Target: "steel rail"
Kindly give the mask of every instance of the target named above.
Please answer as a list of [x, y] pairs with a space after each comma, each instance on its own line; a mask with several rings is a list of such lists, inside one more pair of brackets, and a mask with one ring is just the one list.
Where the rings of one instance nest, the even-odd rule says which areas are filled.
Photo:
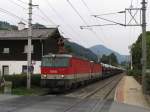
[[[116, 79], [117, 76], [114, 77], [109, 82], [101, 86], [102, 86], [95, 90], [96, 90], [86, 96], [82, 99], [74, 103], [74, 104], [73, 104], [62, 112], [69, 112], [69, 110], [71, 110], [73, 107], [77, 106], [79, 104], [85, 103], [86, 100], [89, 100], [91, 96], [92, 96], [104, 88], [112, 84], [112, 82], [114, 82], [114, 79]], [[107, 96], [109, 96], [109, 94], [110, 94], [114, 88], [119, 82], [121, 78], [121, 76], [119, 77], [119, 80], [115, 83], [115, 86], [113, 86], [113, 88], [111, 88], [111, 90], [104, 96], [103, 100], [107, 98]], [[94, 107], [96, 107], [99, 101], [99, 98], [98, 101], [96, 102]], [[100, 98], [101, 99], [101, 98]], [[95, 109], [95, 108], [94, 109]], [[92, 110], [93, 110], [93, 109]]]

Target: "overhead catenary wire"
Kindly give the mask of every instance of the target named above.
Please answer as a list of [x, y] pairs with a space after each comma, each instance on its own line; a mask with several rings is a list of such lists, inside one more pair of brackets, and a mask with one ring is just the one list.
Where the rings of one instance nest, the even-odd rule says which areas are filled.
[[[93, 26], [93, 27], [95, 26], [98, 27], [102, 33], [102, 34], [104, 36], [104, 38], [108, 40], [106, 35], [103, 30], [102, 27], [100, 27], [100, 26], [103, 26], [103, 25], [98, 25], [99, 23], [97, 21], [94, 21], [94, 19], [93, 20], [95, 24], [97, 24], [97, 25], [89, 25], [89, 27]], [[92, 12], [88, 5], [84, 0], [81, 0], [83, 4], [87, 8], [88, 11], [89, 12], [90, 16], [92, 15]], [[106, 42], [102, 38], [98, 38], [98, 40], [102, 41], [103, 42], [103, 44], [106, 44]], [[107, 24], [107, 25], [114, 25], [114, 24]], [[98, 34], [96, 34], [97, 35], [97, 37], [99, 37], [99, 35]], [[93, 32], [96, 33], [96, 32]], [[116, 24], [115, 24], [116, 25]], [[99, 26], [99, 27], [98, 26]], [[108, 41], [107, 42], [108, 42]]]
[[100, 14], [96, 16], [101, 16], [112, 15], [122, 13], [124, 11], [120, 11], [118, 12], [114, 12], [101, 14]]
[[[83, 0], [80, 1], [83, 3], [83, 4], [87, 9], [91, 17], [92, 13], [92, 12], [87, 3]], [[104, 33], [102, 28], [100, 27], [99, 28], [101, 31], [104, 37], [106, 38], [106, 37], [105, 33]], [[92, 25], [93, 26], [101, 26], [97, 24], [99, 23], [97, 22], [96, 22], [93, 20], [97, 25]], [[103, 42], [104, 43], [106, 42], [101, 39]], [[91, 25], [90, 25], [90, 26], [91, 26]]]
[[107, 13], [98, 15], [92, 15], [92, 13], [86, 2], [83, 0], [81, 0], [84, 5], [87, 9], [88, 11], [91, 16], [101, 16], [106, 15], [117, 14], [125, 12], [123, 11], [115, 12], [111, 13]]
[[21, 9], [28, 10], [26, 8], [19, 4], [15, 2], [13, 1], [15, 0], [8, 0], [8, 1], [17, 6], [23, 8]]
[[[67, 24], [67, 26], [69, 26], [70, 28], [70, 25], [65, 22], [64, 18], [61, 16], [62, 15], [57, 12], [57, 11], [52, 5], [49, 1], [50, 0], [46, 0], [49, 7], [50, 9], [51, 7], [51, 9], [56, 15], [63, 23]], [[71, 29], [72, 29], [73, 28], [71, 28]]]
[[0, 12], [2, 12], [11, 16], [18, 19], [23, 21], [27, 23], [28, 23], [28, 21], [20, 17], [13, 13], [2, 8], [0, 8]]
[[[62, 16], [60, 15], [50, 3], [48, 0], [46, 0], [49, 6], [55, 13], [62, 22], [66, 24], [66, 26], [67, 26], [74, 32], [76, 32], [74, 33], [78, 35], [78, 37], [82, 37], [81, 36], [78, 32], [79, 31], [76, 31], [73, 27], [66, 23]], [[78, 12], [78, 15], [79, 13], [78, 17], [80, 15], [80, 16], [84, 22], [85, 23], [87, 24], [85, 20], [84, 21], [84, 17], [83, 19], [79, 12], [75, 9], [76, 8], [72, 5], [76, 11], [76, 14]], [[92, 31], [92, 32], [95, 36], [99, 36], [95, 33], [97, 32]], [[77, 40], [80, 41], [82, 40]]]
[[[43, 14], [45, 18], [44, 19], [52, 21], [53, 25], [54, 24], [53, 20], [48, 17], [44, 12], [44, 10], [43, 12], [40, 8], [39, 10], [41, 14], [42, 12], [42, 16]], [[60, 29], [62, 28], [60, 28], [61, 26], [59, 24], [59, 28], [58, 25], [56, 26]], [[50, 5], [49, 2], [48, 5]], [[64, 32], [64, 28], [63, 31]], [[63, 34], [64, 34], [65, 33], [63, 33]]]
[[46, 19], [48, 18], [46, 18], [41, 15], [39, 15], [33, 14], [33, 17], [34, 15], [36, 19], [38, 15], [38, 18], [41, 18], [43, 21], [48, 22], [50, 21]]
[[81, 0], [84, 5], [87, 9], [91, 16], [91, 14], [92, 14], [90, 9], [87, 4], [84, 0]]
[[[81, 35], [78, 33], [78, 31], [75, 30], [71, 25], [67, 23], [63, 17], [62, 16], [53, 6], [50, 2], [49, 0], [46, 0], [46, 4], [49, 6], [48, 8], [50, 8], [56, 15], [60, 21], [62, 21], [62, 22], [64, 25], [67, 26], [67, 28], [71, 29], [74, 32], [74, 34], [76, 34], [78, 37], [81, 37]], [[74, 37], [74, 36], [72, 36], [72, 34], [69, 34], [71, 37]], [[65, 32], [67, 32], [68, 33], [68, 31], [65, 30]], [[76, 37], [77, 41], [79, 41]], [[82, 43], [84, 43], [84, 41]], [[64, 30], [64, 27], [63, 30]], [[81, 41], [81, 40], [80, 41]]]
[[[68, 0], [67, 1], [71, 7], [76, 13], [78, 15], [85, 25], [89, 25], [88, 24], [85, 20], [80, 14], [76, 8], [75, 9], [74, 5]], [[99, 37], [95, 31], [91, 30], [90, 31], [97, 37]], [[105, 43], [103, 42], [105, 41], [101, 40], [102, 43]], [[101, 38], [96, 38], [99, 39]]]
[[[40, 8], [39, 10], [42, 15], [44, 15], [44, 17], [43, 17], [39, 15], [38, 15], [41, 19], [50, 21], [52, 24], [56, 24], [43, 12]], [[9, 0], [10, 2], [17, 6], [21, 7], [22, 9], [26, 10], [26, 8], [25, 8], [21, 5], [11, 0]], [[26, 2], [21, 1], [23, 0], [17, 0], [20, 2], [26, 5], [28, 5], [28, 3]], [[78, 34], [78, 36], [80, 36], [80, 33], [79, 35], [78, 33], [79, 32], [77, 32], [71, 27], [72, 30], [76, 32], [77, 35]], [[94, 35], [95, 34], [96, 36], [96, 33], [92, 31]]]
[[50, 21], [48, 22], [50, 22], [54, 25], [59, 26], [57, 25], [56, 25], [54, 21], [48, 17], [42, 9], [38, 7], [38, 10], [46, 17], [44, 18], [48, 18], [46, 19]]
[[82, 28], [91, 27], [95, 27], [106, 26], [115, 25], [117, 24], [101, 24], [103, 25], [96, 24], [98, 25], [93, 25], [85, 26], [81, 26], [81, 30]]
[[[98, 16], [105, 16], [109, 15], [120, 14], [124, 13], [124, 11], [118, 11], [120, 12], [108, 13], [97, 15]], [[81, 0], [82, 2], [90, 13], [90, 15], [92, 15], [91, 13], [91, 9], [90, 11], [89, 8], [87, 4], [84, 0]], [[105, 24], [108, 25], [117, 25], [118, 23], [117, 24], [115, 23], [113, 24]], [[101, 26], [99, 25], [89, 25], [93, 27], [94, 26]], [[138, 4], [138, 0], [137, 0], [137, 4]], [[106, 35], [103, 33], [102, 31], [103, 35]], [[98, 27], [101, 28], [102, 28], [103, 27]], [[113, 21], [108, 21], [111, 22]], [[122, 23], [121, 25], [123, 25]], [[97, 19], [98, 19], [98, 18], [97, 17]], [[103, 18], [102, 17], [102, 19], [103, 19]], [[103, 25], [102, 24], [102, 26], [103, 26]], [[101, 29], [101, 30], [102, 30], [103, 29]]]
[[[38, 6], [38, 8], [37, 6], [38, 10], [42, 13], [40, 14], [43, 14], [46, 19], [51, 23], [52, 23], [52, 24], [57, 26], [53, 20], [48, 17], [42, 9]], [[20, 1], [25, 4], [27, 5], [29, 4], [20, 0], [17, 1]], [[39, 17], [44, 18], [42, 16]], [[39, 16], [39, 15], [38, 14], [38, 16]]]
[[99, 16], [93, 15], [93, 16], [102, 20], [103, 20], [113, 23], [123, 26], [127, 26], [121, 23], [117, 22], [107, 19], [104, 18]]
[[84, 19], [80, 14], [78, 11], [73, 5], [70, 1], [71, 0], [67, 0], [67, 1], [71, 7], [76, 13], [85, 24], [88, 25], [86, 21]]
[[16, 0], [24, 4], [28, 5], [28, 3], [21, 0]]
[[[40, 10], [42, 9], [39, 10], [40, 12], [44, 17], [43, 17], [39, 15], [38, 16], [44, 20], [47, 20], [54, 24], [56, 24], [52, 21], [54, 20], [52, 20], [44, 13], [42, 13], [44, 12]], [[13, 2], [15, 1], [9, 0], [10, 1], [14, 4], [20, 7], [21, 7], [21, 8], [26, 10], [26, 8], [25, 8], [21, 5], [17, 3]], [[17, 0], [26, 5], [28, 5], [28, 3], [21, 0]], [[93, 34], [98, 36], [95, 31], [91, 31]], [[77, 36], [81, 36], [80, 35], [77, 30], [76, 35], [78, 32], [79, 35]], [[87, 22], [85, 20], [83, 21], [86, 22], [87, 25]], [[84, 19], [82, 16], [81, 17]], [[75, 32], [74, 28], [73, 29]], [[80, 16], [80, 13], [79, 14]], [[71, 27], [71, 29], [72, 29], [72, 28]], [[101, 39], [101, 41], [102, 41], [102, 40]]]
[[[50, 19], [38, 6], [39, 11], [43, 16], [40, 15], [36, 15], [34, 14], [36, 16], [40, 17], [41, 19], [43, 19], [43, 20], [48, 22], [48, 21], [51, 22], [52, 24], [56, 25], [53, 21], [53, 20]], [[23, 6], [11, 0], [8, 1], [11, 2], [13, 4], [25, 10], [28, 10]], [[26, 5], [28, 5], [28, 3], [27, 2], [24, 2], [20, 0], [17, 0]], [[43, 16], [44, 16], [44, 17]], [[58, 25], [57, 25], [58, 26]]]
[[[46, 18], [48, 17], [44, 15], [46, 14], [43, 14], [43, 11], [39, 8], [40, 11], [44, 16], [44, 17], [40, 15], [38, 15], [32, 14], [39, 17], [43, 20], [48, 22], [48, 21], [55, 25], [53, 21], [48, 18]], [[8, 1], [17, 6], [21, 8], [26, 11], [28, 10], [23, 6], [17, 3], [12, 0], [8, 0]], [[29, 5], [25, 2], [24, 3], [25, 5]]]

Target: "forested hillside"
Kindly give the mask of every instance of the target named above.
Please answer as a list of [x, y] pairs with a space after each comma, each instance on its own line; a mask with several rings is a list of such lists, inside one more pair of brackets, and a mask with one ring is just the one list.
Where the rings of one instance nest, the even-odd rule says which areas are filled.
[[19, 28], [17, 26], [9, 24], [9, 23], [4, 21], [0, 21], [0, 30], [17, 30]]
[[82, 46], [76, 43], [67, 41], [65, 43], [65, 47], [69, 52], [71, 54], [75, 55], [88, 59], [92, 61], [98, 61], [96, 54], [95, 54], [90, 50], [86, 48], [85, 48]]

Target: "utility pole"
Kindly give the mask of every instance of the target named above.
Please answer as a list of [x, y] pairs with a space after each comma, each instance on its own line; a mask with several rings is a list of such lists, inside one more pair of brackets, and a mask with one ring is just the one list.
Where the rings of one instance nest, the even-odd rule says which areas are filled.
[[109, 65], [112, 65], [111, 58], [111, 54], [109, 57]]
[[127, 48], [129, 48], [130, 54], [130, 58], [127, 60], [130, 62], [129, 65], [130, 70], [133, 70], [133, 65], [132, 52], [132, 45], [131, 45]]
[[133, 70], [133, 64], [132, 55], [132, 51], [129, 52], [131, 52], [130, 55], [130, 60], [131, 62], [130, 69]]
[[27, 89], [30, 89], [31, 87], [31, 54], [32, 56], [31, 52], [32, 54], [31, 50], [32, 44], [32, 39], [31, 41], [32, 37], [32, 0], [29, 0], [29, 14], [28, 29], [28, 45], [27, 58], [27, 62], [28, 60], [27, 65]]
[[147, 62], [147, 57], [146, 42], [146, 1], [144, 0], [142, 0], [142, 4], [141, 2], [142, 6], [142, 81], [143, 93], [146, 93], [146, 82], [145, 78], [146, 74]]

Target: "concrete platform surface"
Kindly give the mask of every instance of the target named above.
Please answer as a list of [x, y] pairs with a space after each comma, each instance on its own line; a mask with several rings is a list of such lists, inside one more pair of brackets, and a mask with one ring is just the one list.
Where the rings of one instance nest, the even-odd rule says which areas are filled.
[[0, 112], [150, 112], [150, 109], [143, 108], [135, 106], [133, 106], [125, 104], [120, 104], [111, 100], [102, 101], [90, 99], [88, 99], [84, 101], [79, 103], [80, 99], [70, 97], [56, 96], [21, 96], [23, 97], [18, 97], [1, 101], [0, 102]]
[[127, 104], [134, 105], [142, 107], [149, 108], [149, 106], [147, 102], [145, 97], [142, 92], [142, 88], [140, 84], [131, 76], [124, 76], [122, 80], [120, 82], [116, 90], [115, 98], [115, 102], [116, 101], [120, 103], [124, 103]]

